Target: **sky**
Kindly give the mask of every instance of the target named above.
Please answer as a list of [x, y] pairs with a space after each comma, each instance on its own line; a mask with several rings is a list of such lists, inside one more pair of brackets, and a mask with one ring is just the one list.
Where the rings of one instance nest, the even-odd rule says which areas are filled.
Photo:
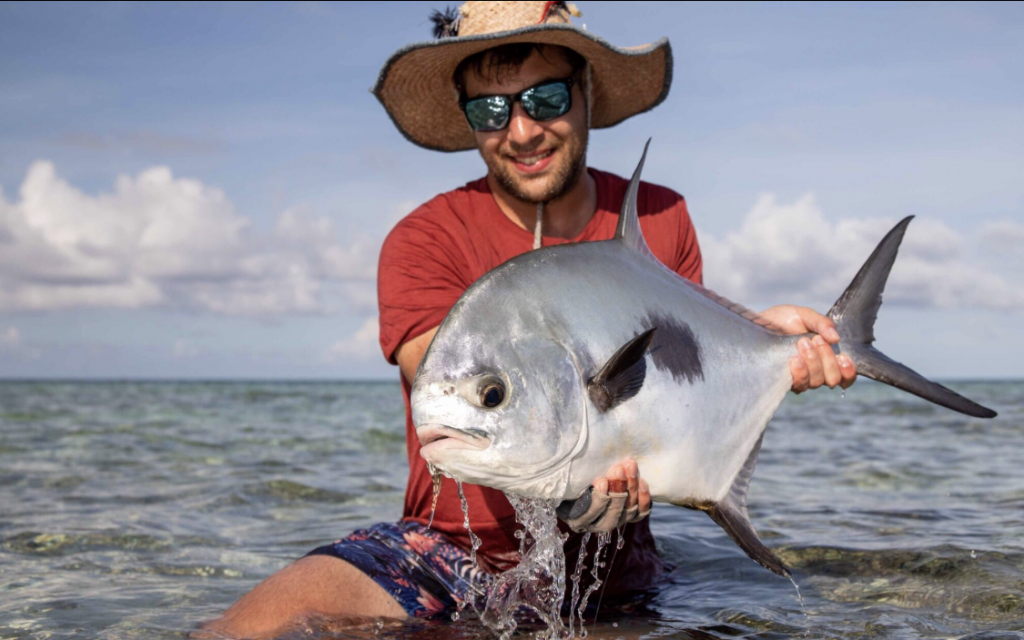
[[[377, 344], [375, 276], [379, 246], [392, 226], [421, 202], [484, 175], [476, 152], [445, 154], [417, 148], [399, 134], [369, 91], [388, 55], [408, 43], [430, 39], [429, 13], [447, 6], [436, 2], [360, 3], [6, 3], [0, 3], [0, 378], [156, 378], [397, 379], [397, 369], [386, 363]], [[906, 215], [916, 215], [894, 268], [876, 329], [880, 350], [932, 377], [1024, 378], [1024, 79], [1024, 4], [1020, 3], [577, 3], [587, 29], [623, 47], [670, 38], [676, 70], [668, 99], [657, 109], [590, 136], [589, 165], [629, 176], [648, 137], [654, 137], [643, 177], [683, 193], [698, 231], [709, 288], [755, 309], [793, 302], [827, 310], [889, 227]]]

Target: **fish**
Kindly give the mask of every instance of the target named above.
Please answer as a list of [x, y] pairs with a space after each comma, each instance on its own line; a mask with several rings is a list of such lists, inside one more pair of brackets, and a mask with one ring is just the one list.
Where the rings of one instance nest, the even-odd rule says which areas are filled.
[[[789, 363], [801, 335], [786, 335], [756, 313], [676, 274], [656, 259], [643, 238], [636, 205], [640, 177], [649, 145], [649, 139], [624, 198], [613, 240], [557, 245], [516, 256], [485, 274], [466, 290], [441, 323], [414, 377], [411, 394], [412, 416], [424, 459], [449, 477], [519, 495], [561, 502], [559, 514], [576, 513], [586, 507], [591, 483], [613, 464], [630, 457], [636, 460], [654, 501], [705, 511], [756, 563], [787, 578], [790, 570], [759, 538], [749, 518], [746, 498], [767, 425], [793, 384]], [[841, 339], [833, 348], [849, 355], [860, 374], [972, 417], [993, 418], [996, 413], [926, 378], [875, 349], [873, 329], [888, 278], [911, 215], [889, 230], [829, 312]]]

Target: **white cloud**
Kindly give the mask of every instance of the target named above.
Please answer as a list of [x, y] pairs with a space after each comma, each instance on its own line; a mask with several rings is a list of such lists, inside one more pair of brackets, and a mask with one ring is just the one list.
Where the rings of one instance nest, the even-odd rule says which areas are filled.
[[[16, 202], [10, 202], [0, 193], [0, 311], [47, 310], [80, 307], [110, 307], [125, 308], [160, 307], [229, 315], [259, 316], [292, 313], [316, 313], [332, 310], [335, 298], [348, 299], [351, 287], [373, 281], [381, 238], [363, 234], [338, 242], [339, 233], [328, 218], [309, 216], [295, 210], [284, 210], [271, 232], [261, 233], [236, 211], [224, 192], [193, 179], [176, 178], [166, 166], [148, 169], [135, 176], [118, 176], [112, 192], [88, 195], [59, 177], [52, 162], [40, 161], [31, 164]], [[366, 291], [359, 289], [350, 303], [360, 309], [368, 307]]]
[[[718, 293], [739, 302], [764, 305], [785, 302], [809, 304], [830, 304], [840, 295], [883, 236], [898, 220], [873, 218], [829, 222], [810, 193], [791, 204], [779, 204], [773, 194], [761, 195], [740, 228], [720, 239], [706, 234], [701, 238], [707, 285]], [[987, 266], [988, 255], [993, 248], [1019, 247], [1024, 227], [1012, 222], [992, 223], [965, 235], [938, 221], [917, 217], [909, 227], [885, 291], [885, 303], [929, 307], [981, 307], [997, 309], [1024, 308], [1024, 280], [1020, 271], [1008, 273], [1004, 262], [999, 269]]]
[[197, 348], [189, 341], [185, 339], [180, 338], [175, 341], [173, 349], [173, 354], [175, 358], [182, 359], [195, 357], [199, 352]]
[[0, 331], [0, 350], [17, 349], [21, 344], [21, 335], [16, 327], [11, 326]]
[[359, 329], [353, 334], [347, 338], [336, 342], [328, 348], [324, 358], [327, 362], [336, 362], [349, 359], [362, 360], [377, 356], [380, 352], [379, 341], [379, 325], [377, 316], [366, 319]]

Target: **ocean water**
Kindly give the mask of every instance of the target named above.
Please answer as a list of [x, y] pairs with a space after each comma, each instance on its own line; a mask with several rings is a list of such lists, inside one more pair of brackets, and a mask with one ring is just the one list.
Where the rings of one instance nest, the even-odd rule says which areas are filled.
[[[183, 638], [201, 622], [214, 617], [262, 579], [313, 548], [369, 523], [399, 518], [406, 472], [402, 403], [398, 383], [302, 382], [5, 382], [0, 383], [0, 638]], [[661, 552], [676, 567], [663, 587], [628, 610], [600, 609], [587, 626], [590, 638], [1024, 638], [1024, 382], [953, 382], [950, 386], [1001, 413], [994, 421], [971, 419], [864, 380], [845, 393], [822, 391], [788, 397], [769, 427], [749, 497], [751, 518], [762, 537], [791, 566], [803, 597], [802, 607], [790, 582], [756, 566], [703, 514], [659, 504], [651, 517]], [[470, 614], [458, 621], [314, 626], [294, 631], [293, 637], [472, 638], [488, 634]]]

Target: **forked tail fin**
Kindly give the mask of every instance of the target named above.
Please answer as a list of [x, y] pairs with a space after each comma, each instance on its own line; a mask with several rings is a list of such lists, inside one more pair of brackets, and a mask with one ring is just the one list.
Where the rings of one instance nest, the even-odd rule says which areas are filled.
[[913, 216], [908, 216], [896, 225], [882, 240], [829, 312], [841, 337], [840, 349], [853, 359], [859, 374], [903, 390], [940, 405], [974, 417], [991, 418], [997, 416], [995, 412], [972, 401], [943, 386], [929, 380], [904, 365], [889, 358], [871, 346], [875, 339], [873, 329], [882, 300], [882, 294], [905, 232]]

